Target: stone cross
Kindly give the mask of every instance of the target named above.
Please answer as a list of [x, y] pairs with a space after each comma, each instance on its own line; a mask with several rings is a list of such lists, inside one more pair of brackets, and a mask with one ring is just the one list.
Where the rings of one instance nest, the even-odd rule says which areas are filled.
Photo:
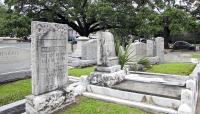
[[54, 23], [36, 22], [32, 22], [32, 53], [32, 94], [34, 95], [38, 95], [52, 91], [63, 87], [66, 85], [67, 77], [67, 44], [68, 29], [67, 25], [63, 25]]

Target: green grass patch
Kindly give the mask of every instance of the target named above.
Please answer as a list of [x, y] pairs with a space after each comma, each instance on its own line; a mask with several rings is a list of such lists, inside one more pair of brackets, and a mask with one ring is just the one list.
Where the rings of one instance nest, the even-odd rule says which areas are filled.
[[[31, 94], [31, 80], [29, 79], [25, 79], [27, 80], [23, 80], [12, 82], [5, 84], [1, 84], [0, 87], [0, 106], [14, 102], [18, 100], [24, 99], [25, 97], [26, 96]], [[95, 67], [88, 67], [84, 68], [75, 68], [69, 69], [69, 75], [71, 76], [75, 76], [80, 77], [82, 75], [88, 75], [92, 72], [94, 71]]]
[[84, 97], [79, 97], [76, 99], [77, 103], [68, 107], [66, 110], [61, 113], [62, 114], [149, 114], [147, 113], [135, 108], [131, 108], [126, 106], [110, 103], [98, 100], [96, 100]]
[[93, 66], [89, 67], [81, 68], [73, 68], [69, 69], [69, 76], [73, 76], [80, 77], [82, 75], [88, 75], [95, 70], [95, 67]]
[[164, 64], [154, 65], [150, 68], [146, 70], [146, 72], [161, 73], [168, 74], [183, 75], [188, 75], [192, 72], [195, 67], [195, 66], [194, 64], [184, 63], [170, 63], [168, 64]]
[[195, 58], [200, 59], [200, 54], [192, 54], [192, 58]]
[[22, 80], [13, 82], [6, 84], [4, 84], [0, 85], [0, 106], [11, 103], [18, 100], [24, 99], [25, 97], [26, 96], [30, 94], [31, 94], [31, 80], [29, 79], [25, 80]]

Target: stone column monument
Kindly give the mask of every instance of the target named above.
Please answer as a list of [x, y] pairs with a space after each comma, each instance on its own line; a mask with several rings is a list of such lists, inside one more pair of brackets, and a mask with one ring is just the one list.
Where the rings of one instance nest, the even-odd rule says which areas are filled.
[[123, 70], [121, 70], [121, 66], [118, 63], [118, 58], [115, 53], [114, 40], [114, 39], [113, 35], [109, 32], [98, 32], [97, 47], [97, 64], [96, 71], [91, 74], [90, 79], [90, 83], [95, 85], [106, 86], [111, 86], [124, 80], [125, 76], [125, 71]]
[[67, 25], [58, 24], [54, 23], [39, 22], [35, 21], [36, 22], [32, 22], [31, 28], [32, 36], [31, 52], [32, 62], [32, 95], [26, 97], [26, 113], [29, 114], [49, 114], [53, 113], [59, 109], [64, 107], [74, 102], [75, 100], [73, 93], [65, 91], [65, 89], [67, 85], [67, 53], [68, 29]]
[[147, 57], [154, 57], [154, 41], [152, 40], [147, 40], [147, 44], [146, 42], [147, 46]]
[[83, 56], [82, 47], [83, 49], [83, 44], [88, 41], [89, 41], [89, 38], [87, 37], [81, 37], [81, 36], [77, 38], [77, 47], [73, 55], [73, 57], [82, 58]]
[[164, 63], [164, 38], [160, 37], [158, 37], [155, 39], [156, 47], [156, 56], [158, 56], [160, 63]]

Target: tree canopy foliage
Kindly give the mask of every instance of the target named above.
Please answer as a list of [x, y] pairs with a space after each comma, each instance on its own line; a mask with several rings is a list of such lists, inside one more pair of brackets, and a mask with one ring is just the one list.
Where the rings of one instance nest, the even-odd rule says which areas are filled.
[[[170, 36], [178, 34], [187, 32], [192, 33], [200, 33], [200, 24], [198, 20], [200, 12], [200, 2], [197, 0], [180, 0], [178, 3], [177, 0], [5, 0], [5, 4], [8, 6], [8, 10], [12, 11], [9, 16], [4, 17], [4, 21], [1, 21], [3, 24], [6, 19], [14, 20], [16, 21], [10, 21], [8, 22], [18, 23], [19, 28], [25, 28], [19, 24], [24, 21], [29, 22], [28, 17], [34, 20], [41, 21], [54, 22], [58, 23], [67, 24], [73, 29], [78, 32], [82, 36], [87, 36], [91, 33], [96, 32], [100, 30], [110, 29], [114, 30], [121, 35], [122, 41], [128, 41], [126, 39], [128, 35], [132, 35], [140, 37], [149, 38], [159, 36], [165, 37], [166, 44], [168, 41]], [[11, 31], [17, 31], [16, 28]], [[14, 24], [8, 24], [9, 26]], [[28, 33], [27, 31], [22, 33]], [[23, 26], [27, 26], [26, 24]]]
[[60, 23], [67, 24], [76, 31], [82, 36], [87, 36], [91, 33], [106, 29], [115, 28], [135, 26], [134, 22], [135, 23], [136, 23], [134, 18], [136, 14], [135, 8], [133, 5], [133, 1], [136, 5], [137, 3], [137, 8], [142, 6], [147, 3], [148, 3], [148, 0], [123, 0], [125, 1], [117, 0], [50, 0], [15, 0], [5, 0], [5, 2], [9, 7], [14, 6], [15, 10], [22, 13], [36, 20], [54, 22]]
[[27, 17], [19, 14], [19, 13], [16, 12], [8, 9], [5, 5], [1, 4], [3, 5], [0, 5], [0, 15], [1, 13], [0, 18], [0, 36], [9, 36], [16, 35], [16, 37], [20, 38], [25, 37], [29, 35], [30, 35], [30, 22], [31, 22], [30, 18]]

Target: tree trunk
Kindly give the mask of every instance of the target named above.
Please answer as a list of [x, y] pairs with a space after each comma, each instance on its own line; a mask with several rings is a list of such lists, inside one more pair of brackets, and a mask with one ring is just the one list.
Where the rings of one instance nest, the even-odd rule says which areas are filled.
[[90, 33], [88, 32], [90, 31], [80, 30], [82, 31], [78, 32], [80, 36], [83, 36], [88, 37]]
[[164, 28], [163, 32], [164, 40], [164, 45], [165, 49], [169, 49], [169, 44], [168, 46], [170, 35], [169, 22], [168, 17], [164, 17]]
[[169, 44], [168, 46], [170, 35], [170, 31], [168, 27], [165, 27], [164, 30], [164, 45], [165, 49], [169, 49]]

